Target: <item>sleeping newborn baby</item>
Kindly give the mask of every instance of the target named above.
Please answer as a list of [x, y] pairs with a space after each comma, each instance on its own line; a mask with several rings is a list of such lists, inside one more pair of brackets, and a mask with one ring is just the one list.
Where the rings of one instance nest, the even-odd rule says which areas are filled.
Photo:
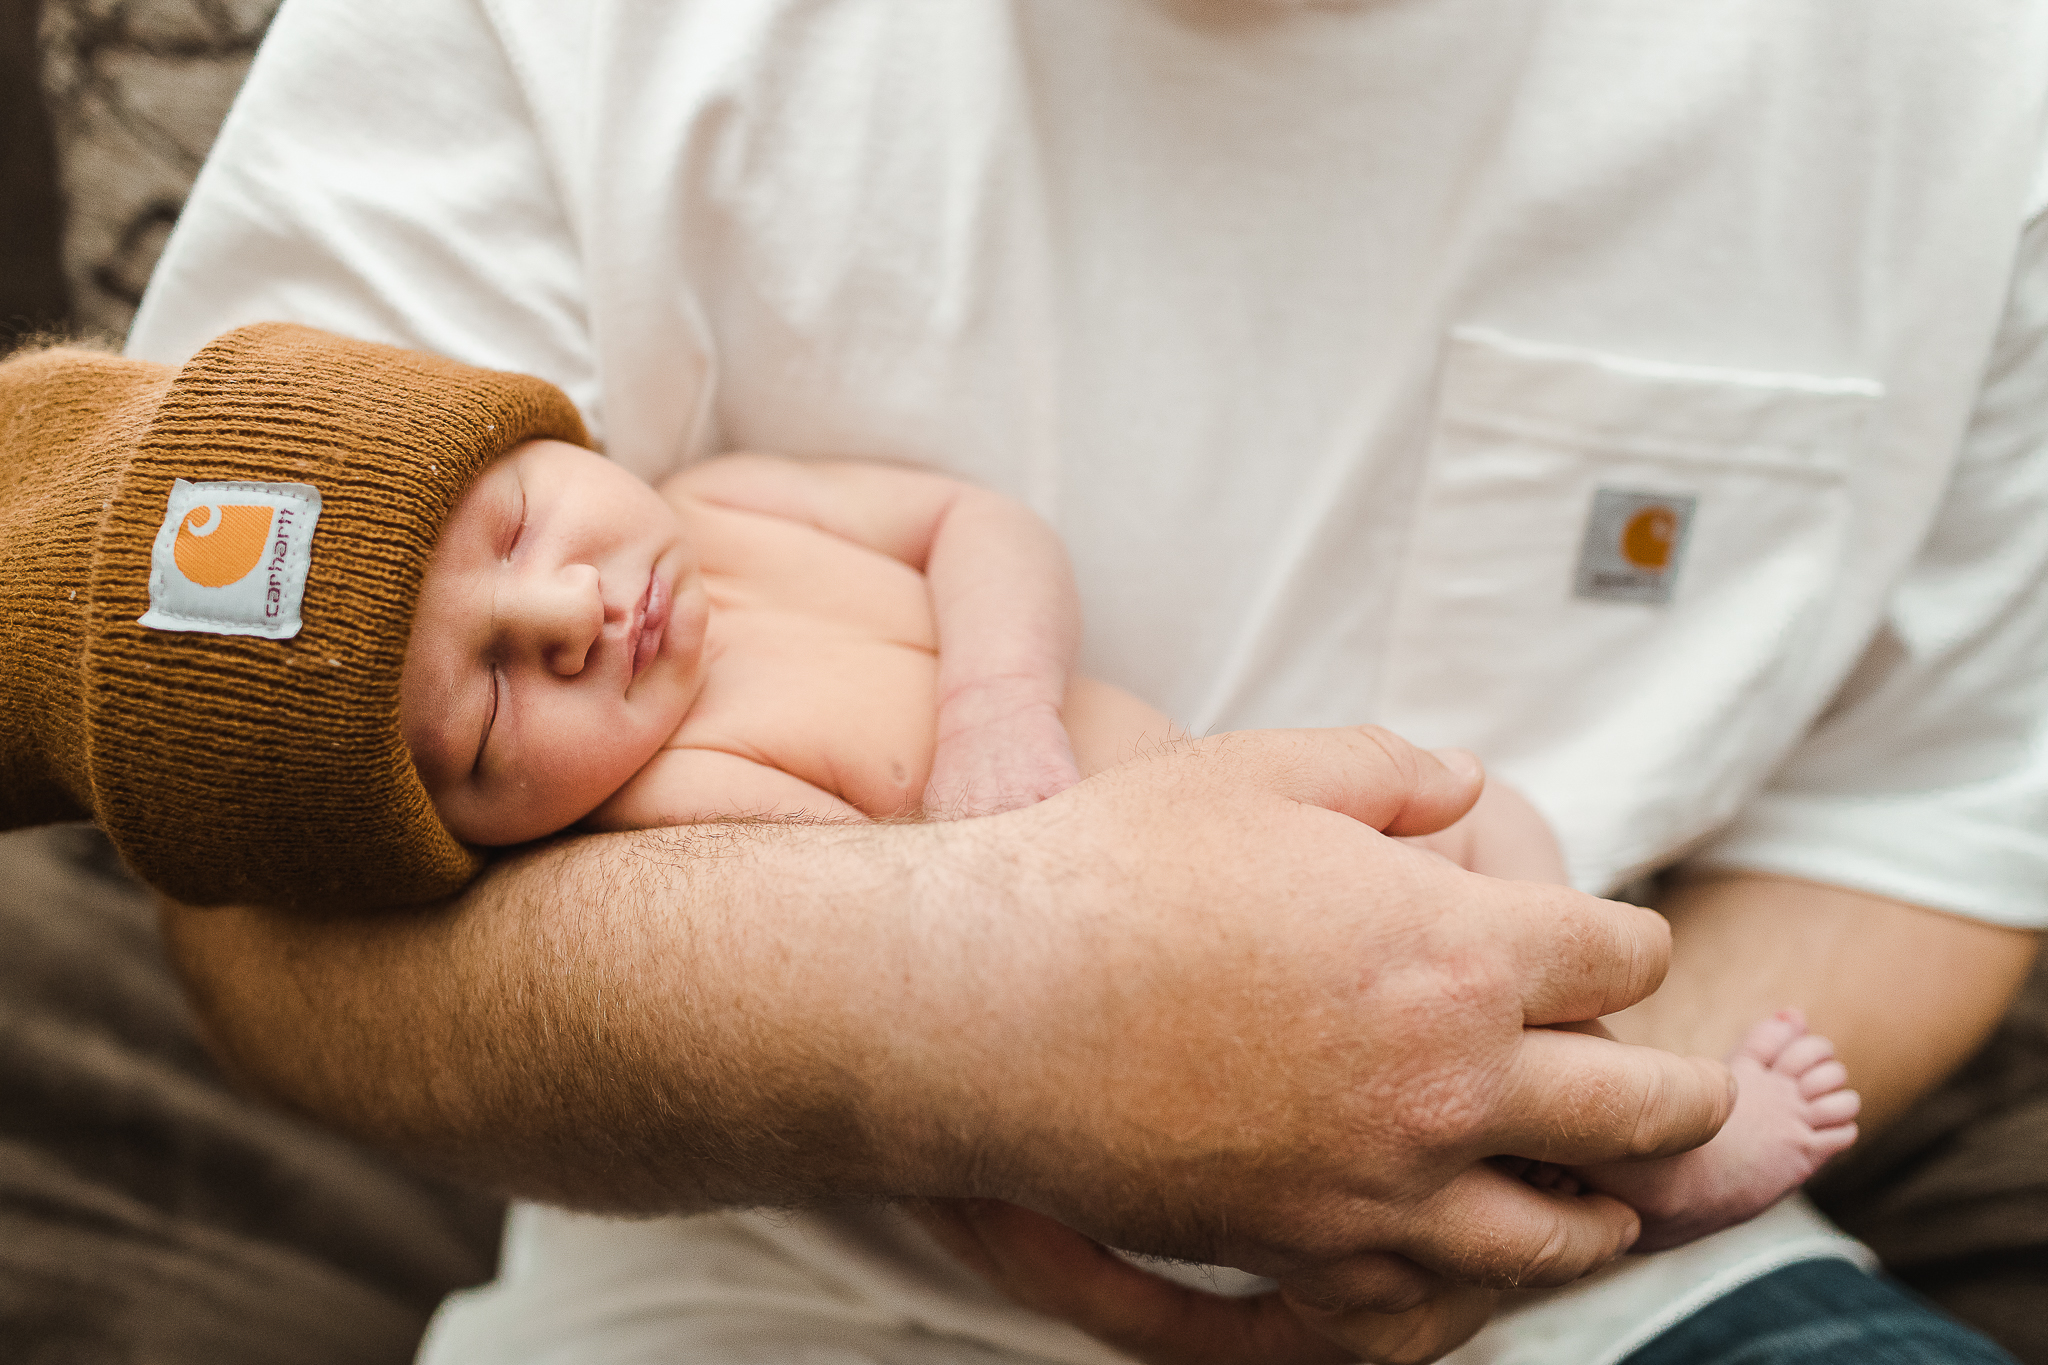
[[403, 728], [422, 778], [451, 831], [477, 845], [515, 844], [566, 828], [626, 829], [757, 814], [847, 820], [917, 815], [936, 771], [935, 798], [954, 809], [993, 810], [1050, 795], [1077, 780], [1076, 749], [1093, 773], [1170, 726], [1125, 693], [1069, 677], [1078, 613], [1062, 549], [1048, 528], [1021, 505], [951, 480], [881, 464], [809, 464], [749, 455], [705, 462], [655, 490], [597, 454], [558, 442], [532, 442], [500, 459], [476, 481], [444, 525], [417, 604], [403, 683]]
[[[798, 462], [748, 454], [707, 461], [654, 489], [595, 453], [557, 441], [529, 441], [484, 470], [445, 524], [423, 583], [402, 678], [402, 732], [446, 825], [474, 845], [514, 845], [572, 827], [613, 830], [743, 818], [838, 820], [992, 813], [1043, 798], [1179, 734], [1169, 720], [1127, 693], [1071, 673], [1079, 614], [1062, 548], [1049, 528], [1017, 503], [933, 474], [880, 464]], [[1754, 1216], [1854, 1141], [1858, 1101], [1829, 1045], [1788, 1010], [1756, 1024], [1728, 1060], [1740, 1086], [1735, 1112], [1711, 1143], [1673, 1158], [1566, 1170], [1516, 1161], [1527, 1180], [1566, 1192], [1589, 1187], [1624, 1199], [1643, 1215], [1642, 1251], [1676, 1245]], [[1563, 863], [1545, 822], [1520, 795], [1496, 782], [1451, 830], [1413, 842], [1487, 876], [1562, 882]]]

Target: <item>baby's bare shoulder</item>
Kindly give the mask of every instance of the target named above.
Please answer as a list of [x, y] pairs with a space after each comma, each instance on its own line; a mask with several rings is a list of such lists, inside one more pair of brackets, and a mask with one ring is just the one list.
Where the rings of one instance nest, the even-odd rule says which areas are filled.
[[737, 500], [744, 504], [755, 502], [763, 493], [802, 476], [803, 463], [785, 457], [755, 452], [734, 452], [711, 457], [691, 465], [671, 476], [660, 485], [660, 491], [671, 500], [688, 499], [718, 503]]

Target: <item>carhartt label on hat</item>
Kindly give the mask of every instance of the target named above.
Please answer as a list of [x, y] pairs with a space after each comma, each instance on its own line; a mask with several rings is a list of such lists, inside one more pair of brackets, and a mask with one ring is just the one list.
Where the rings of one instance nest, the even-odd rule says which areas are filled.
[[1595, 491], [1577, 571], [1574, 595], [1584, 598], [1662, 605], [1670, 602], [1697, 499], [1692, 495], [1601, 488]]
[[295, 636], [301, 628], [301, 607], [310, 560], [312, 539], [321, 504], [319, 492], [310, 485], [218, 482], [194, 483], [179, 479], [173, 483], [164, 520], [154, 541], [150, 580], [150, 608], [139, 620], [140, 625], [163, 630], [253, 636], [281, 640]]

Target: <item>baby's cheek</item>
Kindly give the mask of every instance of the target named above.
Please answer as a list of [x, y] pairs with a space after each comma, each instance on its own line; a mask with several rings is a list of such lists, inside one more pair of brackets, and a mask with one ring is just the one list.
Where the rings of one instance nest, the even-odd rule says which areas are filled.
[[625, 720], [611, 716], [558, 731], [550, 748], [553, 752], [526, 774], [533, 810], [547, 812], [549, 827], [542, 833], [552, 833], [579, 822], [625, 786], [659, 749], [668, 732], [634, 718]]

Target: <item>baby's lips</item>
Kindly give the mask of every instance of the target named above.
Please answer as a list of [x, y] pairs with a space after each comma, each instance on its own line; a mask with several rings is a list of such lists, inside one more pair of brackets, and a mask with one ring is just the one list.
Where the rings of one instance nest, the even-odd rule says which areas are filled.
[[659, 654], [670, 615], [671, 596], [657, 569], [650, 570], [648, 584], [638, 611], [632, 662], [632, 676], [636, 678]]

